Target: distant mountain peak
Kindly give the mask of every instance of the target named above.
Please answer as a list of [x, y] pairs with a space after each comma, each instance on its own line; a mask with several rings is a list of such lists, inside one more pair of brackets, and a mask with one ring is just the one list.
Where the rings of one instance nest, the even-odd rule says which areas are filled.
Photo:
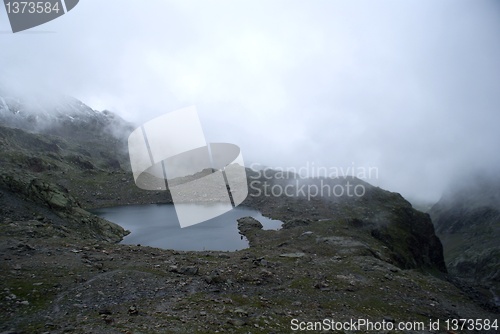
[[32, 132], [47, 133], [67, 137], [67, 136], [89, 138], [101, 135], [110, 135], [116, 138], [124, 138], [133, 130], [133, 126], [109, 110], [99, 111], [93, 109], [74, 97], [66, 96], [30, 96], [20, 97], [4, 94], [0, 96], [0, 124], [9, 127], [18, 128]]

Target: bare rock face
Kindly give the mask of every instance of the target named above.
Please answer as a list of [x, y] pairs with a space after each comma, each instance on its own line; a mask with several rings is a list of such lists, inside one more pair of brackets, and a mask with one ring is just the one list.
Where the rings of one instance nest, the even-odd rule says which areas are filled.
[[77, 202], [68, 192], [68, 190], [61, 186], [46, 182], [39, 179], [33, 179], [28, 186], [28, 196], [32, 199], [46, 205], [50, 208], [55, 210], [66, 211], [71, 211], [73, 207], [77, 207], [79, 206]]
[[69, 193], [67, 189], [60, 185], [38, 179], [27, 180], [6, 175], [0, 175], [0, 188], [9, 191], [19, 198], [25, 200], [27, 209], [30, 207], [37, 211], [39, 206], [47, 208], [51, 212], [64, 220], [64, 224], [68, 232], [80, 238], [92, 238], [98, 240], [117, 242], [129, 233], [121, 227], [115, 224], [100, 218], [84, 210], [76, 199]]
[[444, 273], [448, 272], [447, 271], [443, 255], [443, 248], [439, 239], [435, 234], [433, 225], [429, 215], [416, 210], [410, 207], [402, 207], [394, 211], [395, 214], [384, 224], [376, 224], [371, 231], [371, 235], [385, 244], [391, 252], [391, 257], [394, 263], [403, 269], [420, 268], [434, 268]]

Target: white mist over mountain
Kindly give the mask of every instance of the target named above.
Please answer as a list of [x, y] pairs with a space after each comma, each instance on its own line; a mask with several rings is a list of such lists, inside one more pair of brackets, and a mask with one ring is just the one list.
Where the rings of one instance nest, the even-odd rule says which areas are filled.
[[246, 163], [297, 169], [312, 165], [330, 170], [377, 168], [377, 176], [366, 181], [413, 198], [435, 201], [450, 181], [476, 170], [500, 171], [498, 151], [500, 115], [500, 61], [500, 3], [493, 1], [271, 1], [149, 1], [147, 6], [139, 2], [109, 1], [85, 1], [65, 16], [23, 33], [9, 34], [5, 12], [0, 10], [0, 83], [8, 90], [27, 95], [39, 90], [74, 96], [96, 110], [112, 110], [127, 120], [139, 124], [168, 112], [191, 105], [197, 106], [208, 142], [230, 142], [240, 146]]

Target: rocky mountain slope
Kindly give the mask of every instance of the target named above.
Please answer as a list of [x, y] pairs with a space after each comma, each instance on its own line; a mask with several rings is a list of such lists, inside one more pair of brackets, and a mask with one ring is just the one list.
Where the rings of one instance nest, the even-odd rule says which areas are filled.
[[[0, 209], [0, 214], [11, 219], [27, 219], [39, 216], [43, 220], [43, 212], [50, 211], [52, 216], [46, 220], [57, 226], [71, 229], [84, 237], [101, 239], [111, 241], [119, 241], [127, 233], [121, 227], [96, 217], [85, 210], [79, 200], [64, 186], [65, 180], [71, 179], [75, 176], [79, 179], [92, 179], [91, 174], [96, 170], [112, 172], [121, 168], [120, 162], [126, 158], [123, 140], [110, 130], [116, 123], [116, 129], [122, 130], [131, 126], [111, 113], [101, 113], [93, 110], [76, 99], [64, 98], [56, 103], [52, 101], [44, 101], [42, 106], [29, 101], [1, 96], [0, 103], [0, 189], [4, 195]], [[28, 201], [31, 210], [18, 210]], [[111, 147], [115, 153], [111, 156], [108, 152]]]
[[32, 132], [55, 135], [63, 137], [69, 137], [76, 140], [93, 141], [108, 139], [121, 139], [133, 129], [132, 125], [110, 111], [98, 111], [93, 109], [76, 99], [68, 96], [50, 97], [45, 96], [21, 97], [10, 95], [0, 90], [0, 124], [10, 127], [23, 129]]
[[457, 183], [455, 187], [449, 190], [435, 206], [430, 210], [436, 229], [437, 234], [443, 242], [444, 254], [448, 269], [453, 275], [464, 279], [478, 286], [485, 296], [500, 306], [500, 245], [499, 241], [500, 231], [500, 183], [496, 177], [487, 177], [483, 175]]
[[[127, 143], [128, 136], [135, 127], [111, 112], [94, 110], [77, 100], [69, 97], [40, 102], [3, 95], [0, 99], [0, 148], [2, 152], [0, 156], [0, 172], [26, 185], [38, 177], [63, 187], [76, 197], [84, 207], [99, 207], [113, 205], [120, 201], [124, 204], [141, 202], [141, 198], [148, 197], [143, 201], [169, 202], [168, 194], [154, 194], [142, 191], [135, 186], [130, 171]], [[107, 188], [107, 193], [103, 192], [103, 188]]]
[[[365, 319], [396, 324], [402, 321], [428, 321], [441, 318], [441, 328], [437, 332], [446, 332], [442, 321], [452, 318], [496, 319], [498, 309], [486, 308], [448, 281], [441, 244], [435, 233], [429, 216], [416, 210], [398, 194], [383, 190], [356, 179], [301, 179], [292, 174], [265, 177], [258, 171], [247, 170], [250, 194], [243, 204], [260, 210], [264, 215], [284, 221], [284, 229], [277, 231], [262, 231], [258, 223], [247, 219], [239, 222], [240, 231], [249, 240], [251, 248], [236, 252], [182, 252], [116, 244], [125, 233], [120, 227], [91, 215], [85, 210], [102, 206], [172, 202], [168, 192], [143, 191], [134, 185], [125, 148], [127, 131], [109, 132], [115, 121], [123, 129], [132, 128], [115, 116], [104, 115], [74, 102], [84, 112], [78, 118], [71, 107], [66, 113], [73, 115], [73, 121], [66, 120], [64, 109], [46, 112], [62, 119], [40, 128], [36, 123], [12, 123], [12, 116], [0, 126], [0, 252], [2, 258], [0, 288], [0, 330], [30, 333], [123, 333], [192, 332], [270, 333], [288, 333], [294, 317], [303, 321]], [[312, 185], [334, 187], [363, 186], [364, 196], [304, 196], [299, 190]], [[297, 196], [266, 196], [265, 188], [284, 187]], [[2, 113], [12, 113], [14, 102], [8, 102]], [[72, 136], [68, 127], [81, 132]], [[431, 332], [428, 327], [417, 332]], [[25, 112], [29, 107], [17, 108]]]
[[[388, 261], [402, 268], [424, 268], [434, 269], [441, 272], [447, 272], [442, 255], [442, 246], [435, 234], [431, 220], [429, 216], [412, 208], [411, 204], [400, 195], [373, 186], [356, 178], [322, 179], [302, 179], [294, 174], [281, 175], [283, 172], [265, 173], [247, 170], [247, 175], [250, 185], [250, 193], [243, 205], [259, 209], [264, 215], [298, 226], [306, 225], [314, 221], [328, 220], [333, 218], [337, 221], [350, 221], [357, 229], [357, 233], [366, 234], [382, 243], [386, 248], [385, 254], [389, 257]], [[299, 194], [299, 196], [284, 196], [274, 197], [271, 192], [266, 193], [264, 189], [271, 189], [277, 186], [279, 190], [287, 187], [288, 193]], [[315, 189], [322, 189], [345, 189], [344, 196], [338, 196], [331, 192], [326, 192], [321, 196], [307, 196], [315, 193]], [[347, 196], [347, 188], [363, 187], [364, 196]], [[258, 185], [262, 191], [252, 191]], [[304, 190], [306, 196], [301, 196], [300, 189]], [[310, 193], [305, 189], [311, 189]]]

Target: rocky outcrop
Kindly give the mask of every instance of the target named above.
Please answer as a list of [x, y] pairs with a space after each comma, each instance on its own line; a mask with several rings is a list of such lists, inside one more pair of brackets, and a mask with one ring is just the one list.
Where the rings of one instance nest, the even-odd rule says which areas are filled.
[[258, 233], [262, 230], [263, 226], [260, 222], [255, 219], [251, 217], [244, 217], [237, 220], [238, 222], [238, 226], [239, 232], [241, 235], [246, 237], [249, 241], [250, 246], [254, 246], [256, 243], [258, 238], [257, 237]]
[[264, 227], [263, 226], [260, 222], [255, 219], [251, 217], [246, 217], [238, 219], [238, 228], [241, 234], [246, 236], [248, 234], [256, 230], [260, 230]]
[[[92, 238], [98, 240], [113, 242], [118, 242], [129, 233], [121, 227], [115, 224], [100, 218], [82, 209], [78, 201], [62, 186], [38, 179], [33, 179], [28, 182], [20, 178], [13, 177], [8, 175], [0, 175], [0, 188], [10, 192], [17, 197], [25, 200], [25, 207], [31, 207], [36, 208], [36, 204], [46, 207], [53, 213], [62, 218], [64, 226], [74, 237], [83, 238]], [[39, 218], [44, 220], [44, 216]], [[28, 204], [33, 201], [32, 205]], [[1, 204], [7, 205], [5, 202]]]
[[42, 204], [43, 204], [56, 211], [71, 212], [75, 207], [79, 207], [78, 203], [68, 192], [68, 190], [61, 186], [43, 181], [39, 179], [33, 179], [29, 184], [27, 188], [27, 194], [29, 198]]

